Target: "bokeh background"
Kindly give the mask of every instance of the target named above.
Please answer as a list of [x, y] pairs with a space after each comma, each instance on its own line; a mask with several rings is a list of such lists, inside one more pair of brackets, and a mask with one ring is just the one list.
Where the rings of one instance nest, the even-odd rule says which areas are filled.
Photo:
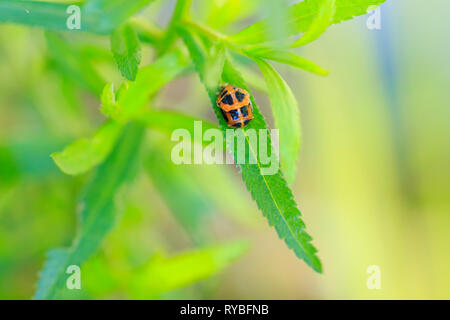
[[[293, 254], [257, 210], [233, 166], [174, 166], [163, 156], [171, 151], [169, 139], [149, 131], [146, 143], [155, 145], [152, 160], [135, 180], [123, 202], [122, 218], [96, 255], [87, 263], [82, 292], [69, 297], [105, 299], [110, 298], [341, 299], [450, 299], [450, 84], [449, 1], [389, 0], [381, 7], [381, 30], [369, 30], [366, 25], [368, 15], [333, 26], [317, 41], [299, 50], [301, 54], [331, 71], [326, 78], [276, 64], [292, 88], [300, 104], [303, 142], [294, 193], [323, 263], [324, 274], [316, 274]], [[72, 75], [64, 66], [67, 61], [88, 61], [102, 78], [120, 83], [121, 79], [112, 59], [107, 38], [83, 34], [66, 34], [67, 50], [56, 50], [49, 35], [39, 28], [0, 24], [0, 299], [31, 299], [48, 249], [70, 246], [76, 230], [76, 207], [80, 192], [91, 174], [73, 177], [60, 172], [49, 156], [77, 138], [91, 135], [104, 119], [99, 110], [98, 90], [102, 88], [102, 80], [94, 79], [88, 84]], [[115, 286], [112, 280], [136, 268], [159, 255], [172, 257], [195, 248], [225, 242], [233, 239], [245, 239], [249, 248], [227, 267], [174, 289], [155, 294], [142, 287], [131, 289]], [[178, 110], [216, 122], [207, 97], [196, 74], [176, 79], [156, 97], [156, 107]], [[173, 1], [155, 1], [139, 15], [164, 26], [173, 11]], [[195, 1], [194, 16], [216, 28], [228, 21], [208, 21], [209, 6], [219, 10], [225, 1]], [[254, 10], [253, 19], [264, 16], [271, 7], [264, 1], [242, 1], [242, 12]], [[378, 265], [381, 271], [381, 290], [370, 290], [367, 286], [367, 267]], [[268, 100], [264, 92], [254, 88], [256, 98], [272, 125]], [[170, 278], [200, 265], [188, 264], [175, 267], [165, 277]], [[201, 224], [189, 225], [191, 215], [202, 215]], [[151, 61], [152, 51], [145, 47], [143, 65]], [[159, 286], [141, 274], [139, 280], [151, 287]], [[249, 23], [244, 19], [226, 33]]]

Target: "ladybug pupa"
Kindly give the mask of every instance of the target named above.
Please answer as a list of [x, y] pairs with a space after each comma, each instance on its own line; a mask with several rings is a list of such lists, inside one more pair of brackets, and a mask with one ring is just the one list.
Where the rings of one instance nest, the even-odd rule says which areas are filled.
[[229, 127], [237, 128], [241, 128], [247, 125], [253, 118], [253, 109], [249, 93], [245, 90], [232, 85], [226, 85], [222, 87], [216, 102], [221, 111], [223, 116]]

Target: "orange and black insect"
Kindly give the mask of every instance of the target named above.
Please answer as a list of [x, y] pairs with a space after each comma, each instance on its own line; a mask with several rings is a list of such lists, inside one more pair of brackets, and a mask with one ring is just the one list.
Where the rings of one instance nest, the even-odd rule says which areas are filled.
[[253, 108], [250, 99], [249, 93], [245, 90], [232, 85], [225, 85], [221, 90], [216, 102], [221, 111], [224, 118], [226, 120], [229, 127], [241, 128], [248, 124], [253, 118]]

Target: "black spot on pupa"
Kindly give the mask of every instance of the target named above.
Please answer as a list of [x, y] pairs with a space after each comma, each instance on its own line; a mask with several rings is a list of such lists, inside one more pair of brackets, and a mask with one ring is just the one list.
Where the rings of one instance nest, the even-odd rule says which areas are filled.
[[229, 94], [227, 94], [222, 100], [223, 103], [229, 105], [233, 105], [233, 100], [231, 95]]
[[240, 109], [240, 110], [243, 116], [243, 117], [247, 117], [248, 115], [248, 113], [247, 106], [245, 106]]
[[235, 94], [238, 101], [241, 102], [242, 102], [245, 97], [245, 94], [241, 92], [237, 91]]
[[237, 120], [239, 119], [239, 115], [237, 110], [231, 110], [229, 111], [231, 115], [233, 120]]
[[220, 109], [221, 112], [224, 119], [227, 120], [227, 118], [226, 114], [224, 110]]

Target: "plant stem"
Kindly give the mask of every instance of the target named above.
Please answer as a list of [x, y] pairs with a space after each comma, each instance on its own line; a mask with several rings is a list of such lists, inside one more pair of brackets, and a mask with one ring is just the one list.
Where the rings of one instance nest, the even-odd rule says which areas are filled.
[[164, 34], [162, 30], [143, 19], [138, 17], [134, 17], [130, 19], [130, 23], [135, 29], [141, 41], [145, 42], [158, 48], [163, 40]]
[[217, 31], [206, 26], [190, 20], [184, 20], [183, 25], [188, 27], [204, 35], [211, 40], [217, 42], [222, 42], [226, 46], [234, 51], [235, 51], [244, 55], [247, 55], [244, 49], [240, 46], [229, 40], [227, 36]]
[[193, 0], [178, 0], [175, 7], [171, 22], [166, 33], [165, 38], [159, 51], [159, 55], [163, 55], [172, 46], [176, 39], [176, 25], [189, 14], [189, 10]]

